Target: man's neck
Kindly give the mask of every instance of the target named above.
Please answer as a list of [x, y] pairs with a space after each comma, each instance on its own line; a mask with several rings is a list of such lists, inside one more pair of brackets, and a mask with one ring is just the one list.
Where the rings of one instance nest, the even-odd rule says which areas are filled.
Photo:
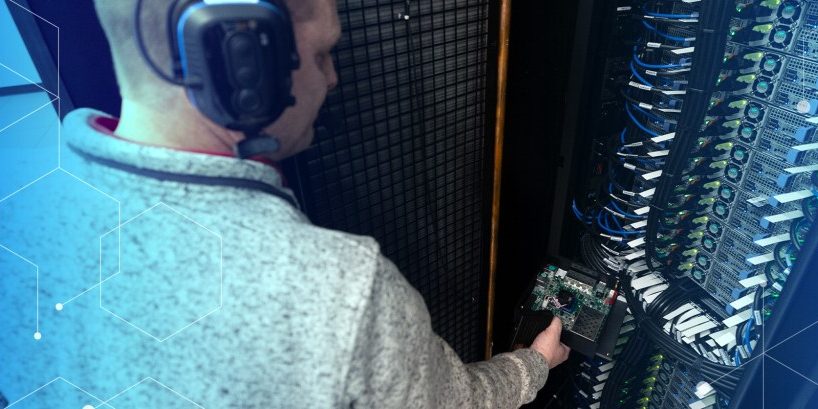
[[234, 146], [239, 140], [237, 135], [227, 131], [213, 124], [196, 111], [186, 102], [177, 104], [173, 106], [151, 107], [133, 101], [123, 100], [120, 122], [116, 130], [117, 136], [138, 143], [184, 150], [203, 151], [226, 153], [232, 152]]

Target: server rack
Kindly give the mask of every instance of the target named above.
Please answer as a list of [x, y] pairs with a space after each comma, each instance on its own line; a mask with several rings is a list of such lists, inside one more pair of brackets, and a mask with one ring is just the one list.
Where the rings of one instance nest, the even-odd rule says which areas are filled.
[[[552, 232], [549, 253], [582, 259], [596, 269], [624, 278], [623, 293], [632, 311], [620, 334], [621, 345], [614, 360], [595, 359], [582, 363], [575, 392], [578, 407], [604, 408], [811, 407], [816, 365], [791, 358], [806, 355], [801, 348], [787, 351], [787, 343], [810, 331], [817, 316], [801, 296], [815, 286], [803, 272], [815, 268], [813, 215], [816, 187], [811, 176], [818, 162], [812, 155], [816, 88], [813, 71], [818, 67], [814, 48], [816, 5], [808, 1], [721, 1], [699, 2], [650, 1], [588, 2], [578, 24], [573, 89], [575, 97], [568, 107], [563, 150], [566, 166], [561, 169], [552, 220], [559, 227]], [[779, 378], [764, 377], [774, 361]], [[770, 357], [768, 346], [774, 346], [782, 357]], [[576, 147], [591, 146], [591, 152]]]

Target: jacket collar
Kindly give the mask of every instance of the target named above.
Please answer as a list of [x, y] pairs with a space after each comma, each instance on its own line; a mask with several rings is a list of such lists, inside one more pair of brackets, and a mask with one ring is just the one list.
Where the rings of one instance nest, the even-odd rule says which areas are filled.
[[185, 151], [156, 146], [144, 145], [125, 140], [116, 136], [110, 126], [117, 120], [97, 110], [84, 108], [73, 111], [64, 118], [65, 140], [68, 146], [80, 155], [100, 164], [147, 175], [170, 175], [179, 180], [210, 180], [237, 181], [237, 187], [257, 186], [264, 185], [270, 189], [260, 189], [267, 191], [275, 190], [282, 194], [276, 194], [298, 207], [292, 191], [284, 186], [283, 176], [274, 166], [250, 159], [240, 159], [222, 154]]

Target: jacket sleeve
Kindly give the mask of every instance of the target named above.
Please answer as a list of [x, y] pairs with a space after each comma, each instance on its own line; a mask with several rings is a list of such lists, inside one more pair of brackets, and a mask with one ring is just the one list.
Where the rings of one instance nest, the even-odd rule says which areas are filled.
[[528, 349], [498, 355], [487, 361], [469, 364], [464, 364], [451, 347], [432, 330], [429, 313], [421, 296], [405, 279], [391, 262], [381, 256], [379, 267], [357, 336], [355, 349], [347, 379], [344, 400], [351, 408], [516, 408], [533, 400], [538, 390], [544, 386], [549, 370], [545, 360], [538, 352]]

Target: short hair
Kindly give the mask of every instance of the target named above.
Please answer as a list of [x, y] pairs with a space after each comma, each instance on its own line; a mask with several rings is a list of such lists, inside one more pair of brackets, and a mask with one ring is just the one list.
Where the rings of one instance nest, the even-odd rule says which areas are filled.
[[[134, 21], [136, 0], [95, 0], [95, 6], [98, 17], [109, 41], [121, 94], [125, 98], [138, 100], [144, 103], [158, 103], [169, 102], [178, 91], [166, 86], [162, 81], [146, 64], [140, 52], [134, 35], [135, 31]], [[151, 59], [170, 76], [172, 69], [170, 45], [168, 44], [167, 21], [168, 14], [175, 0], [143, 0], [140, 26], [144, 43]], [[315, 0], [284, 0], [294, 22], [306, 21], [312, 18]]]

